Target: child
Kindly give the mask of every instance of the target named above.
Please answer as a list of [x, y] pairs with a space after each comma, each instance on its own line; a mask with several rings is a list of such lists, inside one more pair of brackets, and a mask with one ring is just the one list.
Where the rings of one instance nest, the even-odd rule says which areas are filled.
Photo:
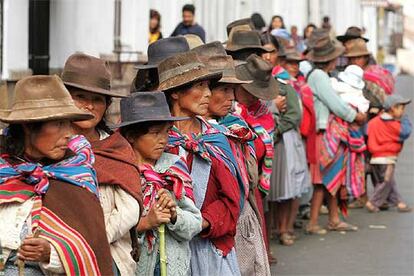
[[398, 155], [401, 152], [404, 140], [408, 138], [411, 132], [411, 124], [406, 115], [404, 115], [405, 106], [411, 102], [411, 100], [405, 99], [396, 94], [387, 97], [384, 103], [384, 108], [385, 112], [372, 119], [368, 124], [367, 135], [368, 133], [368, 150], [372, 155], [371, 162], [373, 173], [378, 181], [375, 186], [374, 192], [366, 204], [366, 208], [371, 212], [378, 212], [380, 206], [387, 202], [396, 205], [399, 212], [410, 212], [411, 208], [404, 203], [397, 189], [394, 177], [395, 167]]

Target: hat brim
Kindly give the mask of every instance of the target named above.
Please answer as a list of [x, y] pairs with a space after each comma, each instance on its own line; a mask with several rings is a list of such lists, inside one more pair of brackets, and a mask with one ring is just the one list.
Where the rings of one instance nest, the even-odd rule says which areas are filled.
[[223, 77], [217, 82], [226, 84], [249, 84], [253, 82], [254, 81], [247, 81], [241, 80], [235, 77]]
[[335, 50], [327, 55], [323, 56], [315, 56], [314, 53], [314, 49], [312, 49], [307, 53], [306, 58], [307, 59], [310, 61], [315, 62], [327, 62], [332, 60], [340, 56], [344, 53], [345, 49], [343, 46], [339, 45], [335, 45]]
[[83, 111], [75, 107], [66, 106], [64, 107], [54, 107], [40, 108], [28, 110], [21, 110], [11, 111], [6, 118], [0, 118], [1, 121], [8, 123], [24, 123], [39, 122], [57, 120], [61, 120], [80, 121], [89, 120], [95, 117], [91, 114]]
[[267, 53], [268, 53], [273, 51], [262, 46], [253, 45], [235, 46], [231, 46], [225, 45], [228, 46], [224, 49], [229, 52], [233, 52], [250, 49], [254, 49], [261, 50]]
[[305, 60], [305, 58], [301, 57], [294, 57], [286, 55], [284, 58], [285, 60], [290, 61], [295, 61], [299, 62]]
[[346, 54], [346, 53], [342, 56], [350, 58], [351, 57], [355, 57], [368, 56], [372, 54], [368, 51], [364, 51], [362, 52], [357, 52], [351, 53], [353, 52]]
[[123, 98], [128, 97], [125, 95], [121, 95], [118, 93], [108, 90], [102, 89], [100, 88], [87, 86], [71, 82], [68, 82], [64, 81], [64, 84], [70, 86], [77, 88], [83, 89], [83, 90], [94, 93], [107, 96], [118, 98]]
[[165, 81], [160, 83], [157, 89], [157, 90], [161, 90], [165, 92], [168, 92], [168, 90], [179, 87], [185, 85], [206, 80], [219, 79], [222, 77], [222, 72], [214, 72], [202, 73], [201, 75], [197, 75], [196, 73], [191, 76], [191, 71], [187, 72], [189, 73], [182, 74], [175, 77], [170, 78]]
[[[270, 100], [274, 99], [278, 96], [279, 92], [279, 87], [277, 82], [272, 76], [266, 86], [262, 87], [256, 82], [254, 81], [250, 83], [246, 84], [241, 84], [241, 85], [247, 92], [256, 97], [262, 100]], [[241, 66], [243, 67], [238, 67], [238, 71], [237, 74], [240, 74], [241, 78], [246, 79], [250, 78], [248, 73], [245, 68], [246, 67]]]
[[345, 35], [341, 35], [336, 37], [337, 40], [343, 43], [349, 40], [355, 39], [359, 38], [364, 40], [366, 42], [370, 41], [368, 40], [370, 39], [360, 36], [355, 36]]
[[171, 117], [169, 118], [147, 118], [138, 120], [123, 122], [119, 124], [111, 125], [110, 127], [111, 129], [115, 129], [131, 125], [146, 122], [171, 122], [182, 121], [190, 119], [190, 117]]
[[133, 67], [136, 69], [154, 69], [158, 68], [158, 65], [156, 64], [140, 64]]

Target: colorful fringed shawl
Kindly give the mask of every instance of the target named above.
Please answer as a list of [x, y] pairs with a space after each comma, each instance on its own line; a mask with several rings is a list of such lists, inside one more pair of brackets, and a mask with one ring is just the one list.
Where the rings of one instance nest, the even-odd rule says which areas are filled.
[[[144, 208], [143, 212], [143, 216], [147, 215], [151, 207], [156, 203], [158, 191], [163, 188], [171, 191], [178, 200], [182, 199], [184, 195], [194, 201], [191, 177], [184, 159], [180, 158], [164, 172], [160, 173], [155, 170], [155, 167], [150, 164], [146, 164], [139, 166], [139, 168], [141, 175], [141, 184], [143, 196], [143, 204]], [[146, 239], [148, 243], [149, 251], [152, 251], [155, 237], [156, 236], [155, 229], [146, 232]]]
[[349, 196], [356, 198], [360, 197], [365, 191], [365, 168], [364, 153], [366, 146], [362, 132], [354, 126], [331, 114], [327, 128], [324, 134], [320, 160], [321, 164], [321, 170], [323, 177], [323, 183], [331, 194], [335, 195], [341, 186], [345, 186]]
[[49, 209], [42, 205], [42, 197], [47, 193], [49, 186], [49, 179], [54, 179], [59, 180], [63, 183], [73, 185], [84, 188], [99, 198], [95, 171], [92, 166], [94, 158], [89, 142], [82, 136], [75, 136], [69, 143], [68, 147], [75, 155], [57, 163], [51, 165], [45, 166], [35, 163], [25, 162], [15, 165], [10, 164], [7, 160], [8, 156], [3, 155], [0, 159], [0, 204], [15, 202], [23, 202], [33, 197], [35, 202], [32, 211], [32, 232], [39, 232], [39, 236], [47, 240], [56, 248], [63, 266], [67, 275], [100, 275], [99, 269], [96, 257], [93, 251], [85, 239], [75, 230], [68, 225]]
[[266, 105], [260, 101], [257, 101], [256, 103], [248, 107], [245, 106], [239, 103], [236, 104], [235, 114], [241, 116], [249, 125], [265, 145], [265, 154], [264, 159], [262, 163], [259, 180], [258, 187], [264, 194], [268, 194], [270, 187], [270, 178], [272, 170], [273, 154], [274, 154], [273, 143], [273, 134], [275, 130], [275, 124], [274, 119], [271, 113]]
[[[198, 134], [184, 135], [175, 127], [170, 130], [169, 137], [169, 141], [167, 146], [167, 150], [179, 146], [183, 147], [185, 150], [197, 155], [208, 162], [211, 162], [211, 156], [223, 162], [230, 171], [232, 175], [236, 177], [239, 184], [241, 195], [245, 195], [245, 189], [244, 185], [245, 179], [239, 167], [239, 165], [232, 148], [226, 136], [219, 130], [213, 127], [201, 117], [197, 117], [203, 126], [203, 132]], [[240, 196], [240, 207], [242, 210], [244, 203], [244, 197]]]

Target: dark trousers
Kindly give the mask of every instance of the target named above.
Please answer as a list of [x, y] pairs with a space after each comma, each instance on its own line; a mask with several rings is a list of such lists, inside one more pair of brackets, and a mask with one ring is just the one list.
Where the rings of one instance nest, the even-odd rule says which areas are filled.
[[397, 189], [395, 180], [394, 176], [395, 170], [395, 164], [389, 164], [387, 165], [371, 165], [372, 169], [372, 173], [377, 182], [374, 185], [374, 191], [370, 198], [370, 201], [374, 206], [379, 207], [385, 203], [389, 203], [393, 205], [396, 205], [402, 201], [401, 197]]

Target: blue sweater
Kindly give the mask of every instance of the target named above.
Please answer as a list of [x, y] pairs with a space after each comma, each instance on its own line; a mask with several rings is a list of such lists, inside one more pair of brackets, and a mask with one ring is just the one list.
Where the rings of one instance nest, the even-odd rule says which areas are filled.
[[205, 42], [205, 32], [203, 28], [199, 25], [197, 23], [193, 25], [189, 26], [185, 26], [182, 22], [180, 23], [179, 23], [171, 35], [172, 36], [176, 36], [190, 34], [194, 34], [200, 37], [203, 42]]

